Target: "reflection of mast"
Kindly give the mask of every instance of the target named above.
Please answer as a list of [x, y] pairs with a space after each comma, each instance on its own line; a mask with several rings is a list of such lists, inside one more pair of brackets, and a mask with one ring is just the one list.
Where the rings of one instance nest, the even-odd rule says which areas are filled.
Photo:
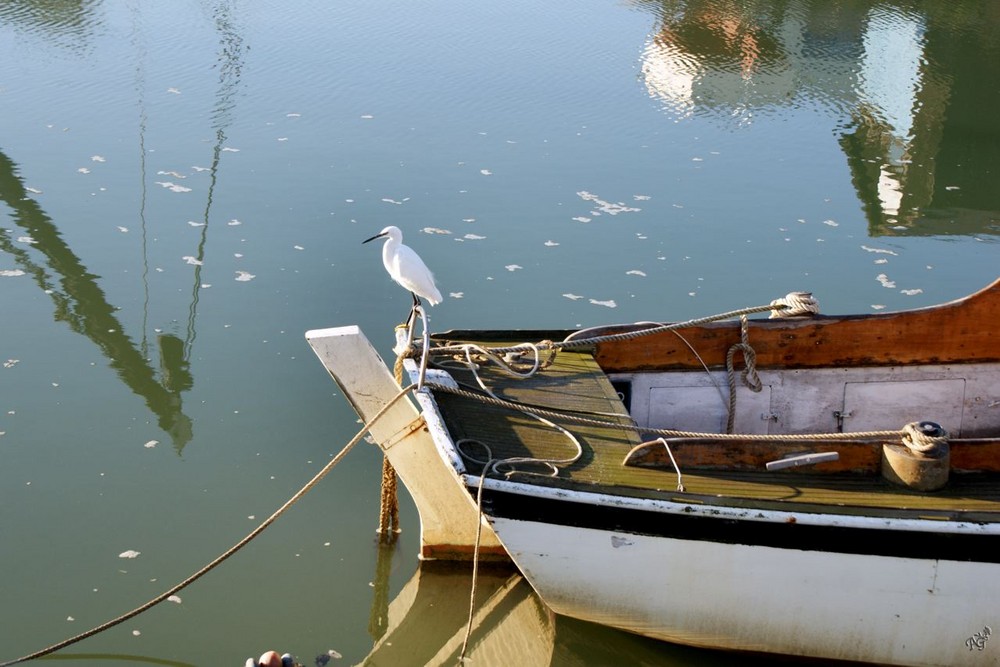
[[227, 3], [220, 3], [214, 15], [216, 27], [220, 35], [219, 76], [219, 89], [211, 117], [216, 136], [211, 165], [209, 169], [209, 183], [197, 250], [195, 254], [194, 279], [185, 340], [183, 346], [183, 360], [188, 361], [196, 334], [195, 323], [201, 288], [201, 276], [215, 187], [218, 180], [218, 171], [226, 138], [226, 128], [231, 121], [242, 70], [243, 41], [232, 22]]
[[[178, 452], [192, 437], [191, 419], [183, 413], [180, 393], [166, 388], [158, 382], [144, 355], [135, 346], [116, 317], [114, 305], [109, 304], [94, 275], [89, 273], [61, 236], [56, 226], [35, 200], [31, 198], [17, 174], [16, 165], [0, 151], [0, 198], [13, 212], [12, 218], [34, 241], [33, 245], [45, 258], [45, 267], [33, 261], [29, 252], [13, 245], [7, 235], [0, 233], [0, 249], [10, 253], [42, 290], [50, 294], [55, 306], [55, 320], [67, 322], [71, 329], [90, 338], [100, 349], [126, 385], [135, 393], [143, 398], [151, 411], [157, 415], [160, 428], [169, 433]], [[57, 281], [62, 290], [56, 289]]]

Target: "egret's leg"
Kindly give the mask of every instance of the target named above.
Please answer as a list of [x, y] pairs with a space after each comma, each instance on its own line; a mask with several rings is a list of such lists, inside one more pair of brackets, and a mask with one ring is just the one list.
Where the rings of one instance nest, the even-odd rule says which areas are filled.
[[417, 313], [417, 309], [422, 305], [420, 299], [415, 293], [411, 292], [411, 295], [413, 299], [413, 304], [410, 312], [407, 318], [405, 326], [408, 330], [415, 324], [415, 320]]

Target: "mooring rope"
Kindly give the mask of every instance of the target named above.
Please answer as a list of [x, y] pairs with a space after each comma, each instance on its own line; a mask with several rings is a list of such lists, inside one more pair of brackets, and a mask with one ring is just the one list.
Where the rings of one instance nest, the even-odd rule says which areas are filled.
[[458, 660], [459, 665], [465, 662], [467, 650], [473, 627], [477, 591], [479, 558], [482, 530], [482, 505], [484, 481], [489, 470], [495, 466], [497, 462], [492, 457], [492, 453], [486, 443], [481, 443], [490, 454], [491, 458], [483, 468], [480, 478], [480, 482], [476, 497], [477, 515], [477, 523], [476, 538], [474, 543], [472, 580], [470, 592], [469, 610], [465, 634]]
[[253, 540], [312, 489], [320, 481], [361, 441], [370, 428], [375, 423], [406, 394], [415, 389], [415, 385], [409, 385], [398, 393], [378, 411], [346, 445], [309, 481], [276, 511], [242, 539], [219, 556], [183, 581], [138, 607], [124, 614], [84, 632], [43, 649], [16, 659], [0, 663], [0, 667], [7, 667], [43, 657], [105, 631], [135, 617], [167, 599], [196, 581], [222, 563]]
[[[528, 407], [532, 413], [585, 425], [615, 428], [664, 437], [690, 439], [728, 441], [759, 441], [766, 442], [775, 441], [798, 442], [823, 441], [855, 441], [894, 438], [901, 438], [907, 433], [904, 429], [854, 432], [839, 432], [808, 434], [743, 434], [698, 432], [640, 427], [634, 424], [609, 421], [580, 416], [576, 414], [529, 405]], [[525, 406], [519, 403], [483, 395], [470, 391], [435, 383], [426, 383], [424, 386], [438, 392], [448, 393], [498, 407], [524, 412]]]
[[[802, 314], [800, 302], [785, 302], [788, 297], [778, 299], [770, 304], [739, 309], [718, 314], [675, 323], [657, 324], [648, 328], [603, 335], [585, 337], [583, 335], [593, 330], [586, 330], [575, 332], [562, 341], [544, 341], [535, 344], [539, 350], [549, 350], [570, 349], [589, 346], [599, 343], [626, 341], [649, 335], [721, 321], [763, 312], [779, 312], [790, 311], [796, 314]], [[430, 350], [434, 355], [464, 353], [464, 344], [438, 346]], [[514, 346], [490, 347], [489, 351], [495, 355], [523, 351], [526, 347], [525, 342]]]

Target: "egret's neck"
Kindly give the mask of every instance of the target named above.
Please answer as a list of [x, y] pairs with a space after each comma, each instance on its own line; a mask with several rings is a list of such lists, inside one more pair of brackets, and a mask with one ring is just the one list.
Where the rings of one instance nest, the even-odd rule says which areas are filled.
[[383, 245], [382, 252], [383, 263], [386, 269], [391, 275], [395, 275], [394, 272], [395, 268], [394, 261], [396, 253], [400, 244], [400, 241], [389, 236]]

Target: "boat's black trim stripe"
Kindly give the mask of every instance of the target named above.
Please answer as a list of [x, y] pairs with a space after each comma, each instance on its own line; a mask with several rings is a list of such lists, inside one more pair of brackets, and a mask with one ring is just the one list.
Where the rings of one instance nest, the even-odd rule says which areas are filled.
[[789, 521], [780, 523], [737, 519], [703, 514], [675, 514], [621, 507], [588, 504], [565, 499], [543, 498], [485, 488], [483, 500], [484, 511], [488, 516], [556, 525], [687, 540], [750, 545], [799, 550], [912, 558], [1000, 563], [1000, 536], [983, 534], [958, 534], [837, 526], [820, 526]]

